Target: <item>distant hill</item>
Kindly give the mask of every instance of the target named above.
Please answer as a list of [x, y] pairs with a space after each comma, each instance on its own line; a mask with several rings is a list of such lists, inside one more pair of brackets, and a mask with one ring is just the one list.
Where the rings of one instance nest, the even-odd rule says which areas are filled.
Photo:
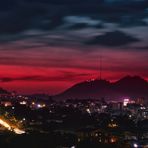
[[0, 87], [0, 95], [6, 94], [10, 94], [8, 91]]
[[45, 100], [44, 101], [47, 100], [51, 99], [51, 97], [49, 95], [45, 94], [30, 94], [32, 95], [28, 95], [26, 96], [34, 100], [40, 101], [43, 100], [41, 101]]
[[99, 99], [103, 97], [109, 100], [111, 99], [116, 100], [125, 97], [133, 97], [133, 98], [137, 97], [141, 97], [148, 98], [148, 82], [142, 78], [138, 76], [127, 76], [117, 81], [112, 83], [108, 81], [104, 80], [100, 80], [88, 81], [82, 82], [75, 85], [58, 95], [54, 96], [55, 99], [91, 99], [89, 98], [95, 99]]

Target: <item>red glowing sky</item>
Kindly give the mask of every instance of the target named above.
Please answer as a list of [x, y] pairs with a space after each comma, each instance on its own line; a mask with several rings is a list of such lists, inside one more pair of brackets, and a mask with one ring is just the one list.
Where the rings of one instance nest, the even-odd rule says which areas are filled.
[[[21, 1], [14, 0], [9, 4], [1, 1], [0, 18], [0, 86], [11, 91], [16, 91], [23, 94], [38, 93], [56, 94], [70, 87], [76, 83], [90, 79], [96, 79], [99, 75], [99, 57], [102, 56], [102, 78], [112, 81], [118, 80], [126, 75], [138, 75], [148, 80], [148, 12], [144, 1], [122, 1], [116, 5], [116, 1], [102, 1], [97, 5], [98, 1], [87, 1], [87, 8], [83, 0], [80, 6], [78, 1], [73, 9], [68, 9], [71, 4], [64, 2], [63, 4], [57, 0], [56, 0], [54, 8], [50, 3], [50, 1], [28, 1]], [[129, 4], [127, 8], [125, 8], [125, 4]], [[101, 2], [103, 3], [103, 10], [102, 7]]]
[[142, 76], [147, 79], [148, 68], [147, 56], [147, 52], [137, 52], [133, 51], [127, 52], [120, 50], [116, 50], [116, 51], [109, 49], [102, 48], [101, 53], [96, 49], [93, 51], [83, 52], [76, 49], [65, 48], [61, 48], [53, 47], [49, 48], [34, 49], [24, 50], [19, 50], [14, 49], [12, 53], [7, 51], [1, 51], [1, 55], [3, 55], [4, 59], [0, 58], [0, 64], [1, 62], [0, 69], [1, 69], [0, 73], [1, 83], [0, 81], [1, 86], [10, 90], [15, 90], [19, 93], [42, 93], [55, 94], [60, 92], [78, 82], [96, 78], [99, 76], [99, 60], [100, 54], [102, 57], [102, 65], [103, 69], [102, 72], [103, 78], [113, 81], [118, 79], [126, 75], [138, 75]]

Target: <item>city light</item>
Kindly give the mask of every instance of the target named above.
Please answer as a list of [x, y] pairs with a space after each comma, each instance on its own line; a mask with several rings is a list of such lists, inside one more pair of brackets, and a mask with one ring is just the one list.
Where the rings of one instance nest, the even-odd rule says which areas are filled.
[[129, 102], [129, 99], [124, 99], [123, 103], [124, 107], [125, 105], [126, 107]]
[[113, 143], [117, 142], [117, 138], [116, 137], [112, 137], [110, 140], [111, 143]]
[[135, 143], [133, 144], [134, 148], [138, 148], [138, 144]]
[[24, 134], [26, 132], [17, 128], [14, 128], [14, 132], [17, 134]]
[[86, 110], [90, 115], [91, 113], [91, 112], [89, 108], [87, 108]]
[[28, 103], [25, 101], [20, 102], [21, 105], [26, 105]]
[[12, 131], [17, 134], [24, 134], [26, 132], [22, 130], [21, 130], [18, 128], [13, 128], [13, 126], [12, 126], [2, 119], [0, 119], [0, 124], [4, 127], [10, 131]]
[[115, 128], [119, 126], [115, 123], [109, 123], [108, 127], [113, 128]]
[[8, 123], [1, 119], [0, 120], [0, 124], [9, 130], [12, 131], [11, 127]]
[[36, 106], [39, 108], [41, 108], [41, 105], [39, 104]]
[[37, 104], [38, 109], [39, 108], [43, 108], [46, 107], [46, 104]]

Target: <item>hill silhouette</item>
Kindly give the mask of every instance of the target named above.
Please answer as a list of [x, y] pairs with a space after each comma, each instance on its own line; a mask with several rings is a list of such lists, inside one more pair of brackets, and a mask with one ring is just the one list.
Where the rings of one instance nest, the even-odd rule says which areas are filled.
[[110, 82], [106, 80], [101, 80], [87, 81], [76, 84], [70, 88], [63, 92], [53, 97], [56, 99], [95, 99], [99, 99], [103, 97], [109, 100], [116, 100], [120, 99], [124, 97], [130, 97], [134, 98], [141, 97], [147, 98], [148, 96], [148, 82], [142, 78], [138, 76], [126, 76], [121, 79], [115, 82]]

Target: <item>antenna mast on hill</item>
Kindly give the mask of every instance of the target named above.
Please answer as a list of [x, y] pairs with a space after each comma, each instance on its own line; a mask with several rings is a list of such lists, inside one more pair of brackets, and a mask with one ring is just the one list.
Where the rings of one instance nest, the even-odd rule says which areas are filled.
[[99, 69], [100, 73], [100, 80], [102, 80], [102, 56], [100, 56], [99, 63], [100, 67], [99, 65], [100, 69], [100, 71]]

